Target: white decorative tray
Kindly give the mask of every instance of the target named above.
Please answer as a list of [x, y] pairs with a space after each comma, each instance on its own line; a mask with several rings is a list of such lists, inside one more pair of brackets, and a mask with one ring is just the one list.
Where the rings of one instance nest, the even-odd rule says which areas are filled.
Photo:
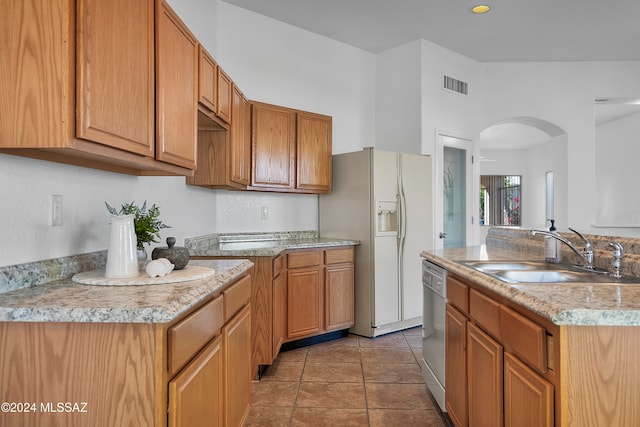
[[215, 270], [208, 267], [188, 265], [183, 270], [175, 270], [166, 276], [150, 278], [145, 271], [141, 271], [138, 276], [130, 278], [105, 278], [105, 270], [93, 270], [75, 274], [72, 278], [74, 282], [91, 285], [119, 286], [147, 285], [177, 283], [205, 278], [215, 275]]

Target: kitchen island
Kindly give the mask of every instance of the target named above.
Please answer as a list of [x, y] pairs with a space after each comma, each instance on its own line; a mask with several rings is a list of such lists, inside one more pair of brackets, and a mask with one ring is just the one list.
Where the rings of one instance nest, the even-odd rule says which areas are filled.
[[101, 426], [124, 425], [148, 426], [195, 425], [205, 419], [217, 425], [240, 425], [248, 413], [250, 404], [251, 340], [251, 262], [246, 260], [194, 261], [189, 264], [214, 269], [214, 274], [206, 278], [175, 283], [132, 286], [100, 286], [80, 284], [66, 278], [28, 288], [14, 290], [0, 294], [0, 343], [4, 352], [0, 361], [0, 399], [4, 405], [0, 414], [0, 425], [30, 425]]
[[623, 426], [640, 425], [640, 368], [636, 362], [640, 347], [640, 284], [556, 283], [507, 283], [457, 262], [466, 261], [543, 260], [539, 252], [513, 247], [482, 246], [422, 252], [421, 256], [447, 269], [446, 393], [447, 409], [455, 425], [601, 426]]

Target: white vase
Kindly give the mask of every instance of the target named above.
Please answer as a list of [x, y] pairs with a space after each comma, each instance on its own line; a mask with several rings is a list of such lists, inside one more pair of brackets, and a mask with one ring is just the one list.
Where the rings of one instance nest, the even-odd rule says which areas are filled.
[[129, 278], [139, 276], [137, 253], [137, 242], [133, 220], [135, 215], [115, 215], [111, 214], [111, 223], [109, 244], [105, 274], [105, 278]]

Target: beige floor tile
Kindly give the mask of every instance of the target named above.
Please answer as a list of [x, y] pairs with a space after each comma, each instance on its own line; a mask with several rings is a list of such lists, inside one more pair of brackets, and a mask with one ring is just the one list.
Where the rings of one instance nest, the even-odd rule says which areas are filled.
[[422, 349], [422, 336], [420, 335], [410, 335], [405, 337], [410, 347], [414, 349]]
[[354, 347], [358, 347], [358, 336], [354, 335], [348, 335], [347, 337], [339, 338], [334, 340], [328, 341], [314, 345], [309, 349], [320, 348], [326, 348], [347, 347], [351, 348]]
[[273, 365], [269, 366], [263, 374], [262, 381], [300, 381], [304, 367], [304, 362], [275, 361]]
[[311, 382], [301, 382], [296, 403], [297, 408], [305, 407], [312, 408], [335, 408], [366, 409], [366, 403], [364, 385], [356, 383], [333, 383]]
[[300, 361], [305, 362], [309, 348], [310, 347], [306, 347], [279, 353], [276, 361], [290, 361], [288, 362]]
[[344, 409], [308, 408], [297, 408], [293, 414], [291, 426], [335, 427], [340, 426], [348, 427], [357, 426], [368, 426], [368, 418], [366, 409]]
[[262, 380], [252, 382], [252, 407], [245, 426], [285, 427], [290, 426], [336, 426], [413, 427], [445, 427], [441, 415], [424, 384], [421, 372], [422, 328], [418, 327], [372, 339], [353, 335], [335, 340], [281, 353], [273, 365], [265, 370]]
[[414, 427], [446, 427], [446, 426], [439, 414], [435, 410], [419, 409], [409, 409], [405, 410], [399, 409], [369, 409], [370, 427], [387, 427], [391, 426]]
[[416, 363], [391, 363], [383, 364], [364, 362], [363, 363], [364, 378], [365, 382], [396, 383], [405, 383], [424, 384], [424, 380], [419, 365]]
[[425, 384], [401, 384], [379, 383], [365, 383], [367, 403], [369, 409], [435, 409], [427, 391]]
[[363, 382], [363, 373], [361, 364], [353, 363], [332, 362], [320, 363], [310, 363], [306, 363], [301, 381], [314, 382]]
[[281, 406], [294, 408], [299, 386], [299, 381], [254, 381], [252, 384], [252, 406]]
[[323, 363], [332, 362], [353, 363], [360, 363], [360, 349], [357, 347], [347, 347], [337, 346], [335, 347], [325, 346], [310, 348], [307, 357], [307, 363]]
[[292, 417], [293, 407], [285, 408], [287, 407], [274, 407], [252, 406], [249, 414], [243, 426], [247, 427], [251, 426], [262, 427], [281, 427], [290, 425], [291, 415]]
[[406, 336], [413, 336], [415, 335], [422, 336], [422, 326], [418, 326], [413, 328], [412, 328], [402, 331], [402, 333]]
[[363, 362], [383, 364], [388, 363], [414, 363], [416, 360], [411, 349], [408, 347], [396, 348], [391, 347], [387, 348], [360, 348], [361, 355], [361, 359]]
[[409, 346], [406, 339], [403, 334], [399, 334], [390, 334], [372, 338], [359, 337], [359, 343], [361, 348], [370, 347], [392, 347], [396, 348], [407, 347]]

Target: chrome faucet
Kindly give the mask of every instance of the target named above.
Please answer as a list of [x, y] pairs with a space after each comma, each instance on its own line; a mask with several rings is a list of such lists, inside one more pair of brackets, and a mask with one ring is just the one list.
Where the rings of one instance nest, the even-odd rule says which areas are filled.
[[622, 276], [620, 272], [621, 266], [621, 261], [624, 254], [624, 250], [621, 244], [616, 242], [610, 242], [608, 246], [613, 248], [612, 270], [610, 273], [611, 276], [615, 278], [621, 278]]
[[543, 230], [532, 230], [532, 235], [540, 234], [554, 238], [560, 241], [565, 244], [583, 260], [585, 264], [583, 268], [590, 270], [595, 270], [593, 263], [593, 248], [590, 242], [579, 232], [572, 228], [568, 229], [576, 234], [583, 240], [584, 244], [582, 251], [578, 250], [571, 242], [558, 234], [553, 233]]

